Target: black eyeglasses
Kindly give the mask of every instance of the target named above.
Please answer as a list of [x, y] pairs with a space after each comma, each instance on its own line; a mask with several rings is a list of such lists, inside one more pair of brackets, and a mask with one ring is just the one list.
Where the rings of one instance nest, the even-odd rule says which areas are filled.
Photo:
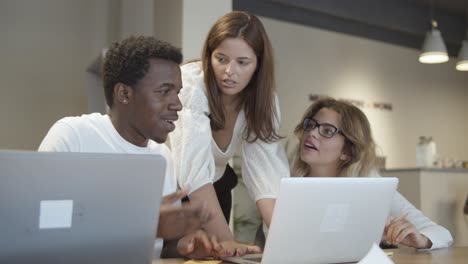
[[343, 133], [338, 128], [330, 124], [326, 123], [319, 124], [316, 120], [308, 118], [305, 118], [303, 122], [303, 129], [306, 131], [311, 131], [316, 128], [318, 129], [318, 133], [322, 136], [328, 138], [332, 138], [335, 134], [339, 133]]

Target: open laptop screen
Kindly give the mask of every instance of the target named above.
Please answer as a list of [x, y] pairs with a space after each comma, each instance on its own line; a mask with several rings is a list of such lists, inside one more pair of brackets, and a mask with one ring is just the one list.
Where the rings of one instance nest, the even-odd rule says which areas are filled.
[[3, 151], [0, 156], [0, 263], [151, 263], [165, 172], [165, 161], [163, 157], [155, 155], [75, 153], [21, 152]]
[[[369, 250], [374, 242], [379, 243], [398, 182], [397, 178], [347, 178], [283, 178], [281, 184], [274, 211], [261, 263], [273, 264], [278, 263], [333, 263], [354, 262], [360, 260]], [[236, 263], [260, 263], [254, 261], [250, 255], [241, 260], [237, 258], [226, 258], [226, 260]]]

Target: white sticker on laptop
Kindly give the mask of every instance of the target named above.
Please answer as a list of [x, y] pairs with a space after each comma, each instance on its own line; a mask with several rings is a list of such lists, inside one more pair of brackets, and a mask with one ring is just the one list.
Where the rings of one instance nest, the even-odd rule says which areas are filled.
[[340, 232], [344, 230], [346, 221], [347, 221], [349, 210], [349, 204], [331, 204], [327, 206], [327, 207], [320, 225], [320, 232]]
[[71, 228], [72, 222], [73, 204], [73, 200], [45, 200], [40, 202], [39, 228], [40, 229], [70, 228]]

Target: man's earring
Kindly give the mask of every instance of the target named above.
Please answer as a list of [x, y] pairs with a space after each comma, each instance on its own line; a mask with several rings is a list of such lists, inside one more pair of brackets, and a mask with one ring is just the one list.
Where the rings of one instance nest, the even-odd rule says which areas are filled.
[[349, 158], [349, 156], [345, 154], [341, 154], [340, 159], [344, 161], [347, 161]]
[[123, 103], [126, 104], [128, 103], [128, 100], [127, 99], [123, 99]]

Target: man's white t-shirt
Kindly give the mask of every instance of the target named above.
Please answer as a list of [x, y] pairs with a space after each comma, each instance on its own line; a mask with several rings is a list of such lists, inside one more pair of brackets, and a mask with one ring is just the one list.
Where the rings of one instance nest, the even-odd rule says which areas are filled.
[[[153, 141], [149, 140], [146, 147], [140, 147], [126, 141], [117, 131], [113, 125], [108, 115], [103, 115], [99, 113], [88, 114], [77, 117], [67, 117], [58, 121], [52, 126], [40, 145], [38, 151], [65, 152], [111, 153], [148, 154], [159, 154], [166, 158], [167, 165], [163, 191], [163, 196], [175, 192], [177, 188], [177, 184], [170, 149], [164, 144], [160, 144]], [[154, 254], [155, 258], [159, 258], [162, 247], [162, 239], [155, 239]]]

